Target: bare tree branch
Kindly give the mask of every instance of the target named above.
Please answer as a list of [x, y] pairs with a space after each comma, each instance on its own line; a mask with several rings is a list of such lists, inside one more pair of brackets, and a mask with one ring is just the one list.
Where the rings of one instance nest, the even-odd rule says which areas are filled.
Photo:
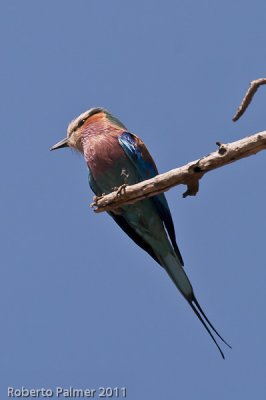
[[235, 122], [242, 116], [251, 102], [253, 98], [254, 95], [259, 87], [260, 86], [266, 84], [266, 78], [262, 78], [255, 80], [250, 83], [250, 86], [247, 91], [239, 107], [238, 108], [236, 113], [232, 119]]
[[109, 194], [94, 198], [94, 202], [91, 205], [97, 213], [105, 211], [115, 210], [123, 205], [134, 203], [145, 198], [164, 192], [177, 185], [182, 184], [186, 185], [187, 189], [183, 196], [184, 197], [196, 195], [199, 189], [199, 180], [208, 172], [212, 170], [255, 154], [260, 151], [266, 149], [266, 130], [253, 135], [231, 143], [225, 144], [217, 143], [219, 149], [208, 155], [197, 160], [191, 162], [183, 166], [157, 176], [151, 179], [129, 186], [124, 185], [113, 192]]

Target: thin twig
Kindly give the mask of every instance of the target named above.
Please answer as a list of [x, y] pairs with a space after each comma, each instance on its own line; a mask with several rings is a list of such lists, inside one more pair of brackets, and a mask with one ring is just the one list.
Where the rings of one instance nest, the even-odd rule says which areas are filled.
[[190, 162], [184, 166], [180, 167], [159, 175], [151, 179], [129, 186], [123, 187], [123, 191], [119, 189], [109, 194], [94, 198], [94, 202], [91, 205], [97, 213], [105, 211], [115, 210], [123, 205], [133, 203], [166, 191], [179, 184], [183, 184], [187, 186], [187, 190], [183, 195], [183, 197], [196, 195], [199, 189], [199, 181], [206, 173], [210, 171], [254, 154], [262, 150], [266, 149], [266, 130], [256, 134], [228, 144], [223, 144], [217, 142], [219, 149], [210, 154], [195, 161]]
[[250, 83], [250, 86], [247, 91], [239, 107], [238, 108], [236, 113], [232, 119], [234, 122], [238, 120], [244, 113], [251, 102], [253, 98], [254, 95], [259, 87], [260, 86], [266, 84], [266, 78], [261, 78], [256, 80], [255, 80]]

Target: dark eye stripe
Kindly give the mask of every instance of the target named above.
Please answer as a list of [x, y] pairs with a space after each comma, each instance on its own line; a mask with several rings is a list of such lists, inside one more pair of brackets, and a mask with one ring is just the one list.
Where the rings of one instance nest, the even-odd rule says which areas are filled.
[[77, 125], [77, 128], [79, 128], [85, 123], [86, 119], [83, 119], [79, 121]]

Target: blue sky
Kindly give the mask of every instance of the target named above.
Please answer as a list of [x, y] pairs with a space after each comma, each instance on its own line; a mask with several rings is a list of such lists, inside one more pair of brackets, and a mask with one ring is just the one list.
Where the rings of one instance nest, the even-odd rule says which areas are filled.
[[0, 398], [7, 398], [7, 387], [52, 388], [56, 387], [97, 388], [101, 386], [126, 386], [129, 400], [189, 399], [263, 398], [265, 394], [266, 323], [265, 314], [265, 236], [266, 222], [264, 212], [266, 189], [264, 176], [265, 152], [207, 174], [202, 180], [199, 194], [194, 198], [182, 199], [183, 187], [177, 187], [167, 193], [185, 266], [201, 305], [215, 326], [233, 346], [232, 350], [224, 348], [226, 359], [222, 360], [211, 340], [165, 273], [152, 259], [125, 236], [106, 214], [96, 215], [88, 208], [93, 196], [87, 183], [87, 170], [82, 158], [68, 149], [50, 153], [49, 147], [65, 136], [68, 122], [83, 111], [94, 106], [104, 106], [122, 120], [125, 125], [144, 140], [162, 173], [214, 151], [216, 141], [230, 142], [265, 129], [265, 89], [261, 89], [244, 117], [236, 125], [230, 121], [250, 81], [266, 75], [266, 1], [215, 1], [137, 0], [133, 2], [118, 0], [102, 1], [14, 1], [2, 1], [0, 18], [1, 74], [1, 213], [0, 348]]

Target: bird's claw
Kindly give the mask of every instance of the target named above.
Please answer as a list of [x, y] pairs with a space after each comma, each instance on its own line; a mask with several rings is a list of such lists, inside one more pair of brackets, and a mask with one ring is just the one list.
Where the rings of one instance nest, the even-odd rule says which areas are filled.
[[128, 185], [126, 184], [122, 184], [121, 186], [117, 188], [117, 187], [113, 189], [117, 191], [116, 196], [118, 197], [122, 195], [123, 194], [125, 194], [126, 190], [125, 190]]
[[91, 208], [97, 207], [98, 205], [98, 201], [104, 197], [105, 195], [105, 193], [101, 193], [103, 194], [99, 196], [95, 196], [93, 197], [93, 201], [90, 205]]

